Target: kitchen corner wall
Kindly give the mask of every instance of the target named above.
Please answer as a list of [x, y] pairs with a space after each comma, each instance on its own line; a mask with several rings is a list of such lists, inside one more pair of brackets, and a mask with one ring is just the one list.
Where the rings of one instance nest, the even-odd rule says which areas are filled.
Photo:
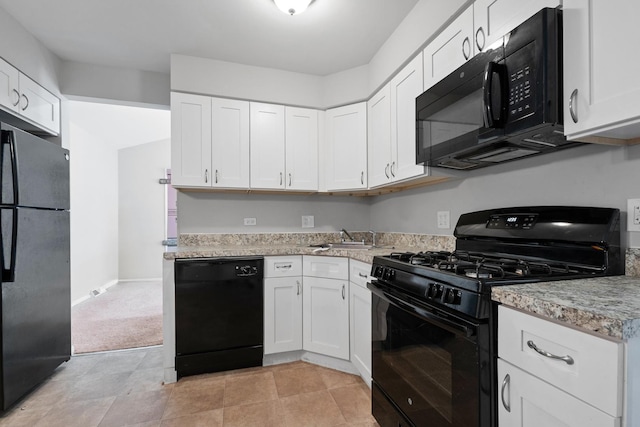
[[[410, 232], [432, 234], [451, 234], [460, 214], [467, 212], [498, 207], [511, 207], [531, 205], [569, 205], [619, 208], [622, 212], [621, 227], [624, 247], [640, 247], [640, 233], [626, 233], [626, 199], [631, 198], [640, 198], [640, 145], [617, 147], [598, 145], [586, 145], [551, 154], [468, 172], [463, 175], [464, 179], [454, 180], [436, 186], [376, 197], [371, 203], [371, 227], [377, 231]], [[437, 211], [450, 211], [452, 228], [445, 230], [436, 228]]]
[[[368, 230], [370, 225], [369, 207], [370, 199], [360, 197], [315, 195], [219, 193], [191, 192], [180, 191], [178, 195], [178, 223], [179, 233], [246, 233], [336, 231], [342, 228], [349, 230]], [[315, 228], [301, 228], [301, 215], [314, 215]], [[256, 218], [256, 226], [243, 226], [243, 218]]]

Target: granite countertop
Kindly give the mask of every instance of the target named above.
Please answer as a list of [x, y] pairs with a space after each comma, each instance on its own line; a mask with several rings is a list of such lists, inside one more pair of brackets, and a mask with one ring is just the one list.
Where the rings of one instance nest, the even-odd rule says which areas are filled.
[[197, 246], [181, 246], [170, 248], [164, 253], [164, 259], [171, 260], [178, 258], [192, 258], [209, 257], [232, 256], [249, 256], [256, 255], [267, 256], [290, 255], [312, 255], [344, 257], [361, 261], [367, 263], [373, 263], [373, 256], [387, 255], [392, 252], [397, 251], [418, 251], [419, 249], [415, 247], [404, 247], [386, 246], [369, 249], [334, 249], [322, 250], [304, 245], [282, 245], [266, 244], [262, 245], [258, 244], [254, 245], [233, 245]]
[[492, 288], [492, 299], [506, 305], [610, 337], [622, 339], [640, 338], [640, 278], [625, 276], [611, 276], [606, 277], [546, 282]]

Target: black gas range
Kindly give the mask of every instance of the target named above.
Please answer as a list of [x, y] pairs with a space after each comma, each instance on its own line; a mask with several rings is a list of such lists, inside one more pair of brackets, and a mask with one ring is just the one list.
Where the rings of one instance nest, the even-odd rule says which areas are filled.
[[491, 287], [514, 284], [624, 274], [623, 254], [620, 247], [619, 210], [607, 208], [550, 206], [499, 208], [461, 215], [455, 229], [456, 244], [454, 252], [426, 251], [411, 253], [396, 253], [374, 258], [371, 274], [375, 279], [368, 285], [372, 292], [372, 351], [373, 413], [381, 426], [410, 425], [482, 427], [496, 426], [495, 334], [496, 330], [495, 305], [491, 303]]

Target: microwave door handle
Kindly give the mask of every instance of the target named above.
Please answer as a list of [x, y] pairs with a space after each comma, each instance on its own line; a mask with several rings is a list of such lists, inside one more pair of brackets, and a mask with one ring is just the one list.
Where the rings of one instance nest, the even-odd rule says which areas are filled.
[[[503, 127], [504, 119], [505, 106], [504, 97], [506, 94], [504, 86], [505, 81], [504, 79], [503, 66], [495, 62], [488, 62], [485, 71], [483, 86], [483, 114], [485, 127], [492, 128]], [[493, 103], [494, 95], [493, 78], [494, 74], [498, 76], [500, 89], [500, 117], [497, 119], [494, 118]]]

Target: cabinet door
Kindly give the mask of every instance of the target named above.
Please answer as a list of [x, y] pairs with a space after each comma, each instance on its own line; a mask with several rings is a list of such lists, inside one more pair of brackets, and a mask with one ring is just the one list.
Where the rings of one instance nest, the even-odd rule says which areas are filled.
[[351, 282], [350, 288], [350, 360], [359, 372], [364, 381], [371, 387], [371, 291]]
[[318, 191], [318, 110], [289, 107], [285, 108], [285, 125], [286, 167], [286, 189], [299, 190]]
[[326, 186], [328, 191], [334, 190], [357, 189], [367, 188], [367, 131], [366, 102], [355, 104], [328, 110], [326, 114], [326, 123], [327, 127], [326, 134], [327, 145], [326, 160]]
[[507, 33], [536, 13], [543, 8], [548, 7], [554, 8], [560, 5], [560, 0], [476, 0], [473, 5], [474, 13], [474, 48], [476, 53], [480, 52], [489, 47]]
[[6, 109], [17, 112], [19, 111], [20, 94], [19, 89], [19, 71], [10, 64], [0, 58], [0, 105]]
[[304, 277], [303, 289], [303, 349], [309, 351], [343, 359], [349, 360], [349, 288], [348, 281], [344, 280], [329, 279], [312, 277]]
[[60, 134], [60, 100], [54, 95], [32, 80], [20, 72], [19, 77], [20, 96], [19, 111], [22, 115], [37, 125], [47, 130], [56, 135]]
[[640, 1], [614, 0], [606, 2], [571, 0], [564, 0], [563, 8], [564, 126], [568, 139], [596, 136], [625, 139], [637, 137], [640, 133], [638, 123], [640, 116], [640, 82], [637, 71], [640, 63], [635, 53], [640, 35], [640, 27], [637, 23], [637, 18], [640, 14]]
[[265, 290], [264, 295], [264, 354], [270, 354], [289, 351], [302, 350], [302, 277], [281, 277], [279, 278], [268, 278], [264, 279]]
[[421, 165], [416, 165], [416, 97], [423, 93], [423, 61], [422, 54], [418, 54], [415, 58], [396, 75], [391, 81], [391, 162], [390, 171], [393, 180], [401, 180], [425, 174], [425, 167]]
[[465, 62], [474, 55], [474, 50], [472, 41], [473, 37], [473, 4], [439, 34], [423, 51], [424, 69], [424, 89], [426, 90], [445, 77]]
[[525, 372], [498, 358], [498, 384], [499, 388], [498, 405], [499, 427], [521, 427], [533, 426], [556, 427], [621, 427], [621, 419], [613, 417], [554, 387], [532, 375]]
[[226, 188], [249, 188], [249, 103], [246, 101], [212, 98], [212, 178], [212, 186]]
[[171, 132], [172, 136], [171, 149], [172, 186], [211, 187], [212, 178], [211, 159], [211, 117], [211, 97], [179, 93], [171, 93]]
[[250, 178], [251, 188], [268, 189], [285, 189], [285, 125], [284, 106], [280, 105], [258, 103], [250, 102], [250, 109], [250, 133], [251, 169]]
[[390, 85], [387, 84], [367, 102], [368, 132], [367, 136], [368, 142], [368, 183], [370, 187], [378, 186], [392, 181], [391, 168], [391, 98]]

